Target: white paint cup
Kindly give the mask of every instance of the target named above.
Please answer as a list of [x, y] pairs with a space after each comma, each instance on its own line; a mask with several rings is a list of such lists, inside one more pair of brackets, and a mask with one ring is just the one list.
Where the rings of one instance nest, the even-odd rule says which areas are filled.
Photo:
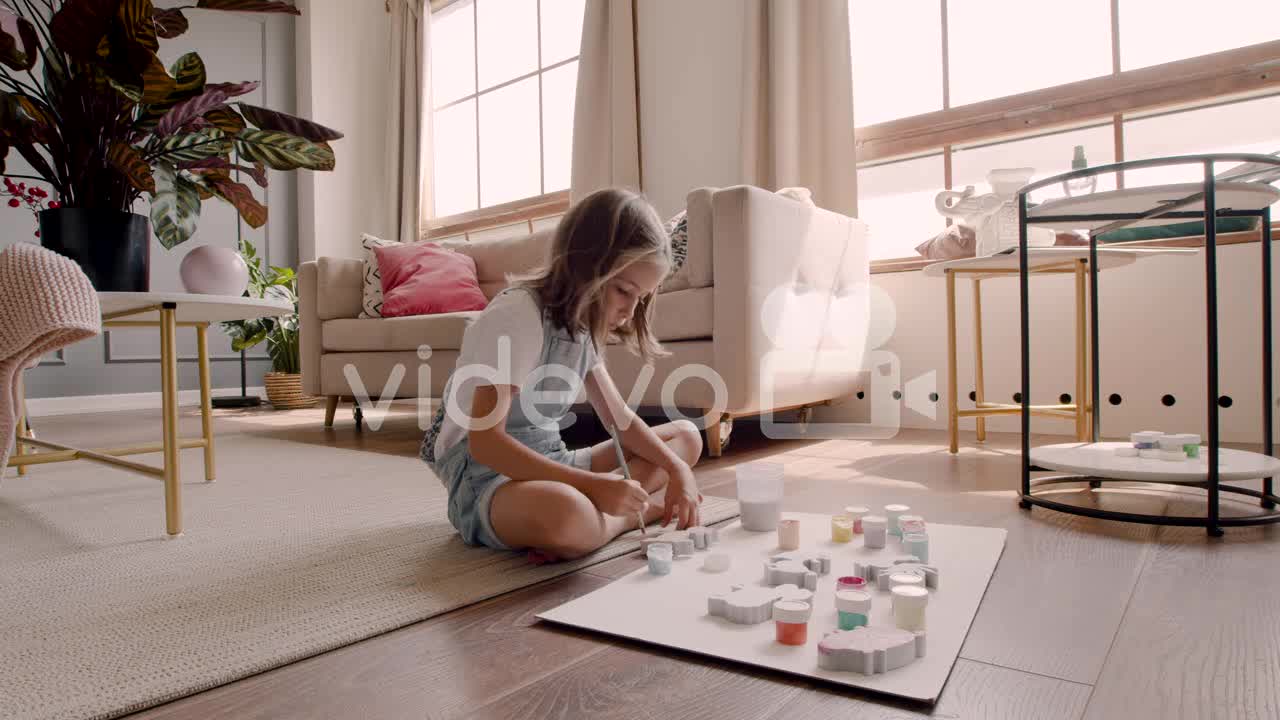
[[783, 494], [783, 465], [779, 463], [763, 462], [753, 462], [740, 465], [735, 468], [737, 480], [737, 490], [741, 516], [741, 526], [746, 530], [756, 532], [767, 532], [776, 530], [781, 517], [781, 502]]
[[864, 538], [864, 546], [868, 548], [885, 548], [887, 528], [887, 519], [882, 516], [877, 516], [867, 515], [862, 518]]

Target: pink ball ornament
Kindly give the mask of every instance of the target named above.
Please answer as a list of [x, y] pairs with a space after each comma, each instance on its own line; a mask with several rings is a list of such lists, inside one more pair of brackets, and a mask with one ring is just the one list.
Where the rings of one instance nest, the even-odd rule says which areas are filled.
[[189, 293], [231, 296], [236, 297], [243, 295], [248, 283], [249, 275], [246, 263], [238, 253], [228, 248], [208, 245], [193, 248], [183, 259], [180, 266], [180, 276], [184, 287]]

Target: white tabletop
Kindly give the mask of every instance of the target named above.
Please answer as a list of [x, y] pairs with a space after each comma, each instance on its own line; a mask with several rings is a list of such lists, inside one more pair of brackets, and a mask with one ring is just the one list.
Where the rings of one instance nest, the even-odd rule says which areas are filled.
[[[1033, 464], [1051, 470], [1100, 477], [1138, 481], [1174, 483], [1181, 482], [1204, 482], [1208, 479], [1207, 447], [1201, 446], [1199, 458], [1176, 461], [1135, 457], [1123, 457], [1115, 455], [1115, 448], [1132, 444], [1122, 442], [1068, 443], [1031, 448], [1030, 459]], [[1251, 480], [1280, 474], [1280, 459], [1252, 452], [1220, 448], [1219, 465], [1219, 478], [1223, 481]]]
[[[221, 322], [292, 314], [295, 308], [286, 300], [183, 293], [98, 292], [100, 306], [103, 316], [133, 309], [149, 307], [171, 302], [176, 304], [176, 319], [180, 322]], [[115, 318], [124, 321], [158, 321], [159, 311], [152, 311]]]
[[[1076, 229], [1093, 229], [1109, 224], [1112, 220], [1077, 220], [1047, 223], [1037, 222], [1036, 217], [1113, 213], [1142, 213], [1203, 192], [1203, 183], [1196, 182], [1153, 186], [1143, 186], [1050, 200], [1028, 210], [1028, 223], [1035, 226], [1065, 230]], [[1280, 190], [1270, 185], [1252, 182], [1216, 182], [1215, 187], [1215, 204], [1218, 209], [1259, 210], [1280, 201]], [[1125, 227], [1138, 227], [1189, 222], [1195, 222], [1195, 218], [1165, 218], [1137, 221]], [[1204, 212], [1203, 199], [1176, 207], [1176, 211]]]
[[[926, 266], [923, 271], [926, 276], [940, 277], [949, 269], [960, 269], [969, 272], [992, 269], [997, 270], [1017, 270], [1019, 266], [1019, 253], [1015, 250], [1006, 254], [963, 258], [939, 262]], [[1098, 246], [1098, 271], [1130, 264], [1144, 258], [1160, 255], [1193, 255], [1199, 251], [1193, 248], [1120, 248]], [[1037, 268], [1089, 257], [1089, 246], [1066, 246], [1058, 247], [1030, 248], [1028, 252], [1028, 264], [1033, 271]]]

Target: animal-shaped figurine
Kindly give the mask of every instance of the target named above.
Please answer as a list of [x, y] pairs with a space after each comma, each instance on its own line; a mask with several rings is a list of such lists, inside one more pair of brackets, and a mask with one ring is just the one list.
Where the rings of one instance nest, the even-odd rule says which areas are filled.
[[689, 537], [688, 532], [668, 532], [660, 535], [645, 537], [640, 540], [641, 554], [647, 557], [648, 545], [655, 543], [669, 543], [672, 547], [672, 557], [681, 557], [690, 556], [694, 553], [695, 541]]
[[865, 579], [870, 583], [875, 583], [880, 590], [890, 590], [889, 575], [898, 573], [915, 574], [923, 577], [927, 588], [932, 589], [937, 589], [939, 580], [939, 572], [937, 567], [919, 562], [915, 556], [900, 556], [895, 558], [879, 559], [867, 563], [855, 562], [854, 574]]
[[764, 581], [770, 585], [794, 584], [812, 591], [817, 589], [817, 576], [829, 574], [831, 565], [829, 555], [804, 551], [795, 551], [772, 556], [764, 565]]
[[718, 529], [698, 526], [689, 528], [687, 532], [689, 539], [693, 541], [695, 548], [699, 550], [706, 550], [718, 542]]
[[813, 593], [806, 589], [800, 588], [793, 584], [784, 584], [776, 587], [767, 587], [734, 585], [726, 592], [719, 592], [708, 596], [708, 614], [721, 617], [738, 624], [757, 624], [771, 619], [773, 604], [779, 600], [796, 601], [812, 603]]
[[925, 635], [885, 625], [858, 626], [850, 631], [837, 630], [826, 634], [818, 644], [818, 659], [819, 667], [830, 670], [856, 672], [867, 675], [887, 672], [904, 666], [925, 655], [926, 648]]

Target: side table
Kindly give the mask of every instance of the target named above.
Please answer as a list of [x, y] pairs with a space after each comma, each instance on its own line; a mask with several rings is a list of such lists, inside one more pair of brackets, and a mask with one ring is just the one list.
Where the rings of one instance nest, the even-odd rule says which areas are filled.
[[[931, 277], [944, 277], [946, 281], [947, 339], [947, 398], [949, 451], [957, 454], [959, 446], [959, 419], [975, 417], [978, 442], [986, 439], [985, 417], [1001, 415], [1021, 415], [1024, 405], [986, 401], [985, 394], [981, 298], [981, 284], [984, 280], [1017, 277], [1020, 257], [1016, 249], [1009, 253], [944, 261], [925, 266], [924, 275]], [[1075, 313], [1074, 394], [1068, 403], [1029, 405], [1030, 414], [1074, 421], [1076, 439], [1083, 442], [1088, 438], [1094, 410], [1087, 398], [1089, 369], [1086, 310], [1086, 296], [1089, 274], [1089, 247], [1030, 248], [1028, 252], [1028, 274], [1033, 276], [1074, 274]], [[962, 276], [972, 279], [974, 318], [974, 408], [961, 410], [958, 405], [956, 302], [956, 280]], [[1098, 271], [1130, 264], [1142, 258], [1155, 255], [1196, 253], [1191, 249], [1138, 249], [1098, 248]]]
[[[1242, 153], [1217, 153], [1136, 160], [1076, 170], [1029, 184], [1018, 190], [1019, 246], [1026, 252], [1028, 226], [1088, 228], [1090, 236], [1090, 327], [1093, 335], [1091, 381], [1095, 411], [1090, 443], [1042, 446], [1032, 450], [1028, 415], [1022, 415], [1020, 506], [1028, 511], [1034, 506], [1087, 517], [1148, 524], [1204, 527], [1210, 537], [1222, 536], [1224, 526], [1280, 524], [1280, 498], [1274, 491], [1274, 477], [1280, 474], [1280, 460], [1274, 454], [1271, 206], [1280, 203], [1280, 190], [1267, 181], [1280, 167], [1280, 157]], [[1099, 312], [1097, 265], [1099, 235], [1112, 229], [1173, 223], [1189, 219], [1203, 221], [1205, 286], [1206, 448], [1195, 461], [1180, 461], [1175, 469], [1164, 459], [1115, 457], [1115, 447], [1101, 442], [1100, 418], [1097, 410], [1100, 369], [1098, 340]], [[1220, 399], [1217, 221], [1226, 217], [1255, 217], [1259, 222], [1260, 274], [1262, 453], [1221, 448]], [[1137, 513], [1066, 502], [1052, 496], [1053, 486], [1084, 481], [1095, 490], [1107, 482], [1135, 482], [1198, 488], [1205, 493], [1205, 515]], [[1030, 208], [1027, 195], [1038, 189], [1094, 175], [1185, 164], [1200, 170], [1200, 182], [1140, 186], [1052, 200]], [[1022, 404], [1026, 408], [1031, 380], [1029, 270], [1024, 253], [1019, 272], [1020, 336]], [[1221, 515], [1222, 493], [1255, 498], [1261, 509], [1248, 514]], [[1031, 473], [1041, 469], [1065, 474], [1031, 479]], [[1261, 490], [1234, 483], [1239, 480], [1260, 480]], [[1259, 181], [1242, 181], [1255, 176]]]
[[[205, 482], [215, 480], [214, 442], [211, 419], [209, 359], [207, 345], [207, 329], [211, 323], [291, 314], [294, 310], [291, 304], [283, 300], [175, 293], [100, 292], [99, 297], [104, 328], [139, 327], [158, 327], [160, 331], [160, 353], [163, 433], [161, 443], [117, 448], [84, 449], [36, 438], [29, 432], [26, 417], [18, 417], [15, 454], [9, 462], [21, 471], [29, 465], [85, 459], [163, 480], [164, 486], [166, 529], [170, 537], [182, 535], [181, 496], [178, 449], [204, 448]], [[197, 335], [203, 437], [199, 438], [178, 438], [178, 393], [176, 336], [178, 327], [194, 327]], [[123, 455], [163, 452], [163, 466], [159, 467], [126, 460]], [[44, 449], [50, 452], [31, 453], [25, 446]], [[20, 398], [20, 410], [25, 416], [25, 400]]]

